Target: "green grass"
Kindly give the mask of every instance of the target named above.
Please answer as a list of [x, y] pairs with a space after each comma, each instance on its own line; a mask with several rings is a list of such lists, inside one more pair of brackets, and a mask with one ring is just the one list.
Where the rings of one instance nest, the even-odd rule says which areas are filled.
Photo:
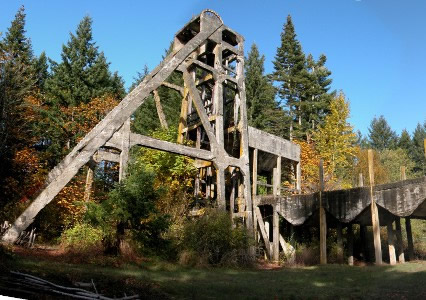
[[343, 265], [334, 265], [277, 269], [273, 270], [208, 268], [204, 269], [188, 268], [173, 264], [156, 261], [144, 262], [139, 265], [131, 264], [124, 264], [119, 267], [53, 262], [49, 260], [15, 256], [14, 260], [8, 260], [2, 268], [4, 274], [11, 270], [18, 270], [36, 275], [55, 282], [64, 284], [76, 281], [89, 281], [93, 279], [99, 288], [104, 294], [122, 296], [124, 291], [128, 294], [138, 293], [147, 298], [157, 299], [161, 298], [184, 299], [320, 299], [326, 298], [355, 299], [426, 299], [426, 262], [420, 261], [394, 266], [377, 266], [351, 267]]

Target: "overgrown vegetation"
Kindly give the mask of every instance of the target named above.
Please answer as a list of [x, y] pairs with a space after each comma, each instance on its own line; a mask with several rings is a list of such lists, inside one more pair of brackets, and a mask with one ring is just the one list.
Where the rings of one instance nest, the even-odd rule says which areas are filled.
[[250, 237], [246, 229], [240, 226], [233, 228], [232, 221], [228, 213], [215, 210], [209, 210], [200, 218], [188, 221], [184, 229], [184, 234], [182, 246], [184, 251], [181, 254], [180, 261], [185, 264], [198, 265], [209, 264], [236, 265], [247, 265], [253, 262], [254, 257], [250, 257], [249, 250], [251, 243]]

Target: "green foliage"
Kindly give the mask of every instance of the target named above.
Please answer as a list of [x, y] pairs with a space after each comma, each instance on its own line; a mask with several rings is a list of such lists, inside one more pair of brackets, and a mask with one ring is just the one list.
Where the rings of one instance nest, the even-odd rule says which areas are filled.
[[267, 76], [264, 75], [264, 55], [260, 56], [257, 45], [253, 43], [245, 63], [245, 81], [247, 105], [247, 116], [249, 125], [262, 130], [283, 136], [288, 132], [288, 128], [284, 128], [287, 123], [288, 125], [288, 116], [278, 107], [275, 101], [275, 89]]
[[104, 235], [102, 230], [94, 227], [89, 224], [85, 223], [78, 223], [73, 227], [64, 231], [61, 236], [61, 244], [66, 250], [78, 253], [99, 252], [100, 249], [102, 249], [102, 242]]
[[405, 165], [406, 171], [406, 175], [407, 179], [415, 178], [416, 174], [413, 171], [415, 164], [410, 158], [405, 150], [400, 148], [392, 150], [393, 149], [387, 149], [383, 150], [380, 154], [380, 159], [386, 171], [388, 178], [388, 182], [393, 182], [401, 180], [401, 174], [400, 167]]
[[281, 34], [281, 44], [277, 51], [274, 62], [274, 68], [273, 79], [279, 83], [278, 90], [278, 94], [282, 102], [281, 105], [285, 105], [289, 112], [291, 120], [290, 134], [290, 138], [306, 139], [309, 140], [316, 126], [322, 122], [323, 118], [327, 115], [329, 104], [335, 93], [328, 94], [330, 88], [331, 80], [329, 77], [331, 73], [325, 66], [326, 60], [326, 56], [322, 54], [316, 62], [311, 54], [305, 57], [300, 42], [296, 39], [296, 35], [293, 23], [290, 14]]
[[216, 210], [210, 210], [200, 218], [189, 221], [186, 225], [183, 246], [188, 250], [193, 251], [198, 255], [207, 257], [209, 263], [214, 264], [220, 263], [232, 254], [244, 253], [248, 248], [250, 244], [250, 239], [248, 233], [245, 228], [233, 228], [231, 219], [229, 213]]
[[109, 70], [109, 63], [107, 62], [103, 52], [99, 52], [92, 36], [92, 20], [89, 16], [85, 16], [79, 24], [75, 35], [70, 32], [70, 39], [67, 44], [62, 46], [62, 62], [58, 63], [51, 61], [52, 76], [47, 80], [46, 85], [50, 101], [55, 104], [59, 104], [63, 106], [75, 106], [81, 103], [87, 103], [94, 98], [109, 95], [120, 98], [124, 97], [124, 89], [122, 80], [116, 73], [112, 74]]
[[[324, 122], [314, 134], [314, 139], [316, 143], [316, 148], [328, 167], [329, 172], [335, 177], [343, 178], [344, 177], [351, 177], [344, 174], [350, 169], [356, 150], [354, 146], [357, 139], [352, 127], [347, 121], [349, 117], [349, 104], [345, 99], [345, 97], [342, 93], [332, 101], [329, 108], [330, 114], [326, 116]], [[350, 187], [349, 185], [345, 187]]]
[[[145, 100], [144, 105], [140, 106], [134, 114], [132, 125], [132, 130], [135, 132], [150, 136], [152, 132], [161, 128], [156, 107], [153, 96], [152, 94]], [[159, 95], [167, 123], [173, 125], [177, 125], [179, 122], [182, 98], [182, 95], [178, 92], [172, 89], [162, 86], [157, 89]], [[139, 85], [149, 73], [149, 68], [145, 65], [142, 72], [138, 72], [128, 92], [130, 92]], [[179, 86], [183, 86], [183, 82], [182, 75], [175, 71], [165, 80], [168, 82]], [[165, 50], [165, 54], [163, 58], [171, 53], [173, 44], [171, 42], [169, 49]]]
[[33, 121], [27, 113], [28, 109], [27, 98], [32, 95], [35, 84], [34, 70], [31, 64], [33, 57], [30, 39], [25, 36], [25, 12], [23, 6], [18, 11], [8, 30], [5, 35], [4, 39], [0, 40], [0, 156], [1, 160], [0, 169], [0, 207], [20, 196], [21, 192], [14, 189], [16, 187], [22, 187], [25, 177], [29, 175], [24, 167], [25, 163], [18, 162], [18, 153], [31, 144], [33, 137], [32, 127]]
[[371, 122], [369, 129], [369, 143], [370, 147], [379, 151], [386, 149], [393, 149], [396, 147], [398, 139], [396, 133], [391, 129], [383, 115], [378, 118], [374, 118]]
[[422, 174], [423, 174], [424, 177], [426, 174], [426, 158], [424, 146], [424, 139], [426, 139], [426, 121], [425, 121], [422, 126], [419, 122], [413, 134], [413, 146], [411, 151], [411, 155], [412, 159], [415, 163], [414, 172]]
[[398, 141], [398, 147], [405, 150], [408, 154], [410, 152], [413, 146], [412, 141], [410, 135], [406, 129], [404, 129], [401, 133], [401, 134]]
[[145, 250], [157, 248], [165, 244], [161, 235], [169, 226], [168, 216], [160, 214], [156, 208], [156, 203], [163, 194], [162, 190], [155, 189], [154, 184], [155, 173], [146, 170], [140, 166], [130, 169], [130, 174], [122, 183], [118, 184], [114, 190], [110, 192], [108, 199], [98, 204], [94, 203], [89, 203], [87, 213], [85, 217], [88, 222], [94, 226], [101, 228], [105, 237], [105, 241], [109, 246], [113, 246], [115, 242], [119, 239], [124, 230], [129, 230], [132, 236], [140, 245]]

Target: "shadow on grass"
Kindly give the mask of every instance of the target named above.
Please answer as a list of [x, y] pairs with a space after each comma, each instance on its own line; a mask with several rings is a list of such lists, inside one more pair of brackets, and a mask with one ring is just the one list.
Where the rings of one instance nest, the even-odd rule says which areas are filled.
[[145, 262], [139, 265], [131, 264], [125, 264], [118, 267], [77, 264], [53, 263], [45, 259], [39, 259], [16, 257], [7, 263], [5, 271], [14, 269], [33, 274], [55, 282], [71, 284], [76, 281], [90, 281], [92, 278], [106, 295], [114, 296], [119, 292], [132, 292], [141, 294], [144, 298], [215, 299], [327, 299], [426, 299], [426, 262], [422, 261], [393, 266], [386, 265], [382, 266], [351, 267], [343, 265], [334, 265], [293, 268], [286, 268], [271, 270], [207, 268], [203, 269], [182, 267], [178, 265], [157, 261]]

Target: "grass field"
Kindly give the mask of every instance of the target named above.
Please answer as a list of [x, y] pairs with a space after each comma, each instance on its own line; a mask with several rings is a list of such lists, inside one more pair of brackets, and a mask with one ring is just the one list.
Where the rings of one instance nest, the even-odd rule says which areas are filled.
[[[7, 276], [10, 270], [17, 270], [38, 276], [56, 283], [71, 286], [74, 281], [89, 282], [93, 279], [100, 293], [110, 296], [123, 296], [124, 291], [128, 294], [137, 293], [144, 298], [159, 299], [322, 299], [326, 298], [355, 299], [426, 299], [426, 261], [419, 261], [393, 266], [374, 266], [352, 267], [344, 265], [334, 265], [307, 267], [266, 269], [262, 267], [245, 269], [201, 268], [189, 268], [159, 261], [143, 261], [137, 264], [118, 263], [114, 258], [104, 266], [89, 264], [75, 264], [61, 262], [61, 258], [51, 259], [18, 254], [14, 254], [12, 258], [2, 259], [0, 264], [2, 276]], [[0, 294], [8, 293], [0, 283]]]

